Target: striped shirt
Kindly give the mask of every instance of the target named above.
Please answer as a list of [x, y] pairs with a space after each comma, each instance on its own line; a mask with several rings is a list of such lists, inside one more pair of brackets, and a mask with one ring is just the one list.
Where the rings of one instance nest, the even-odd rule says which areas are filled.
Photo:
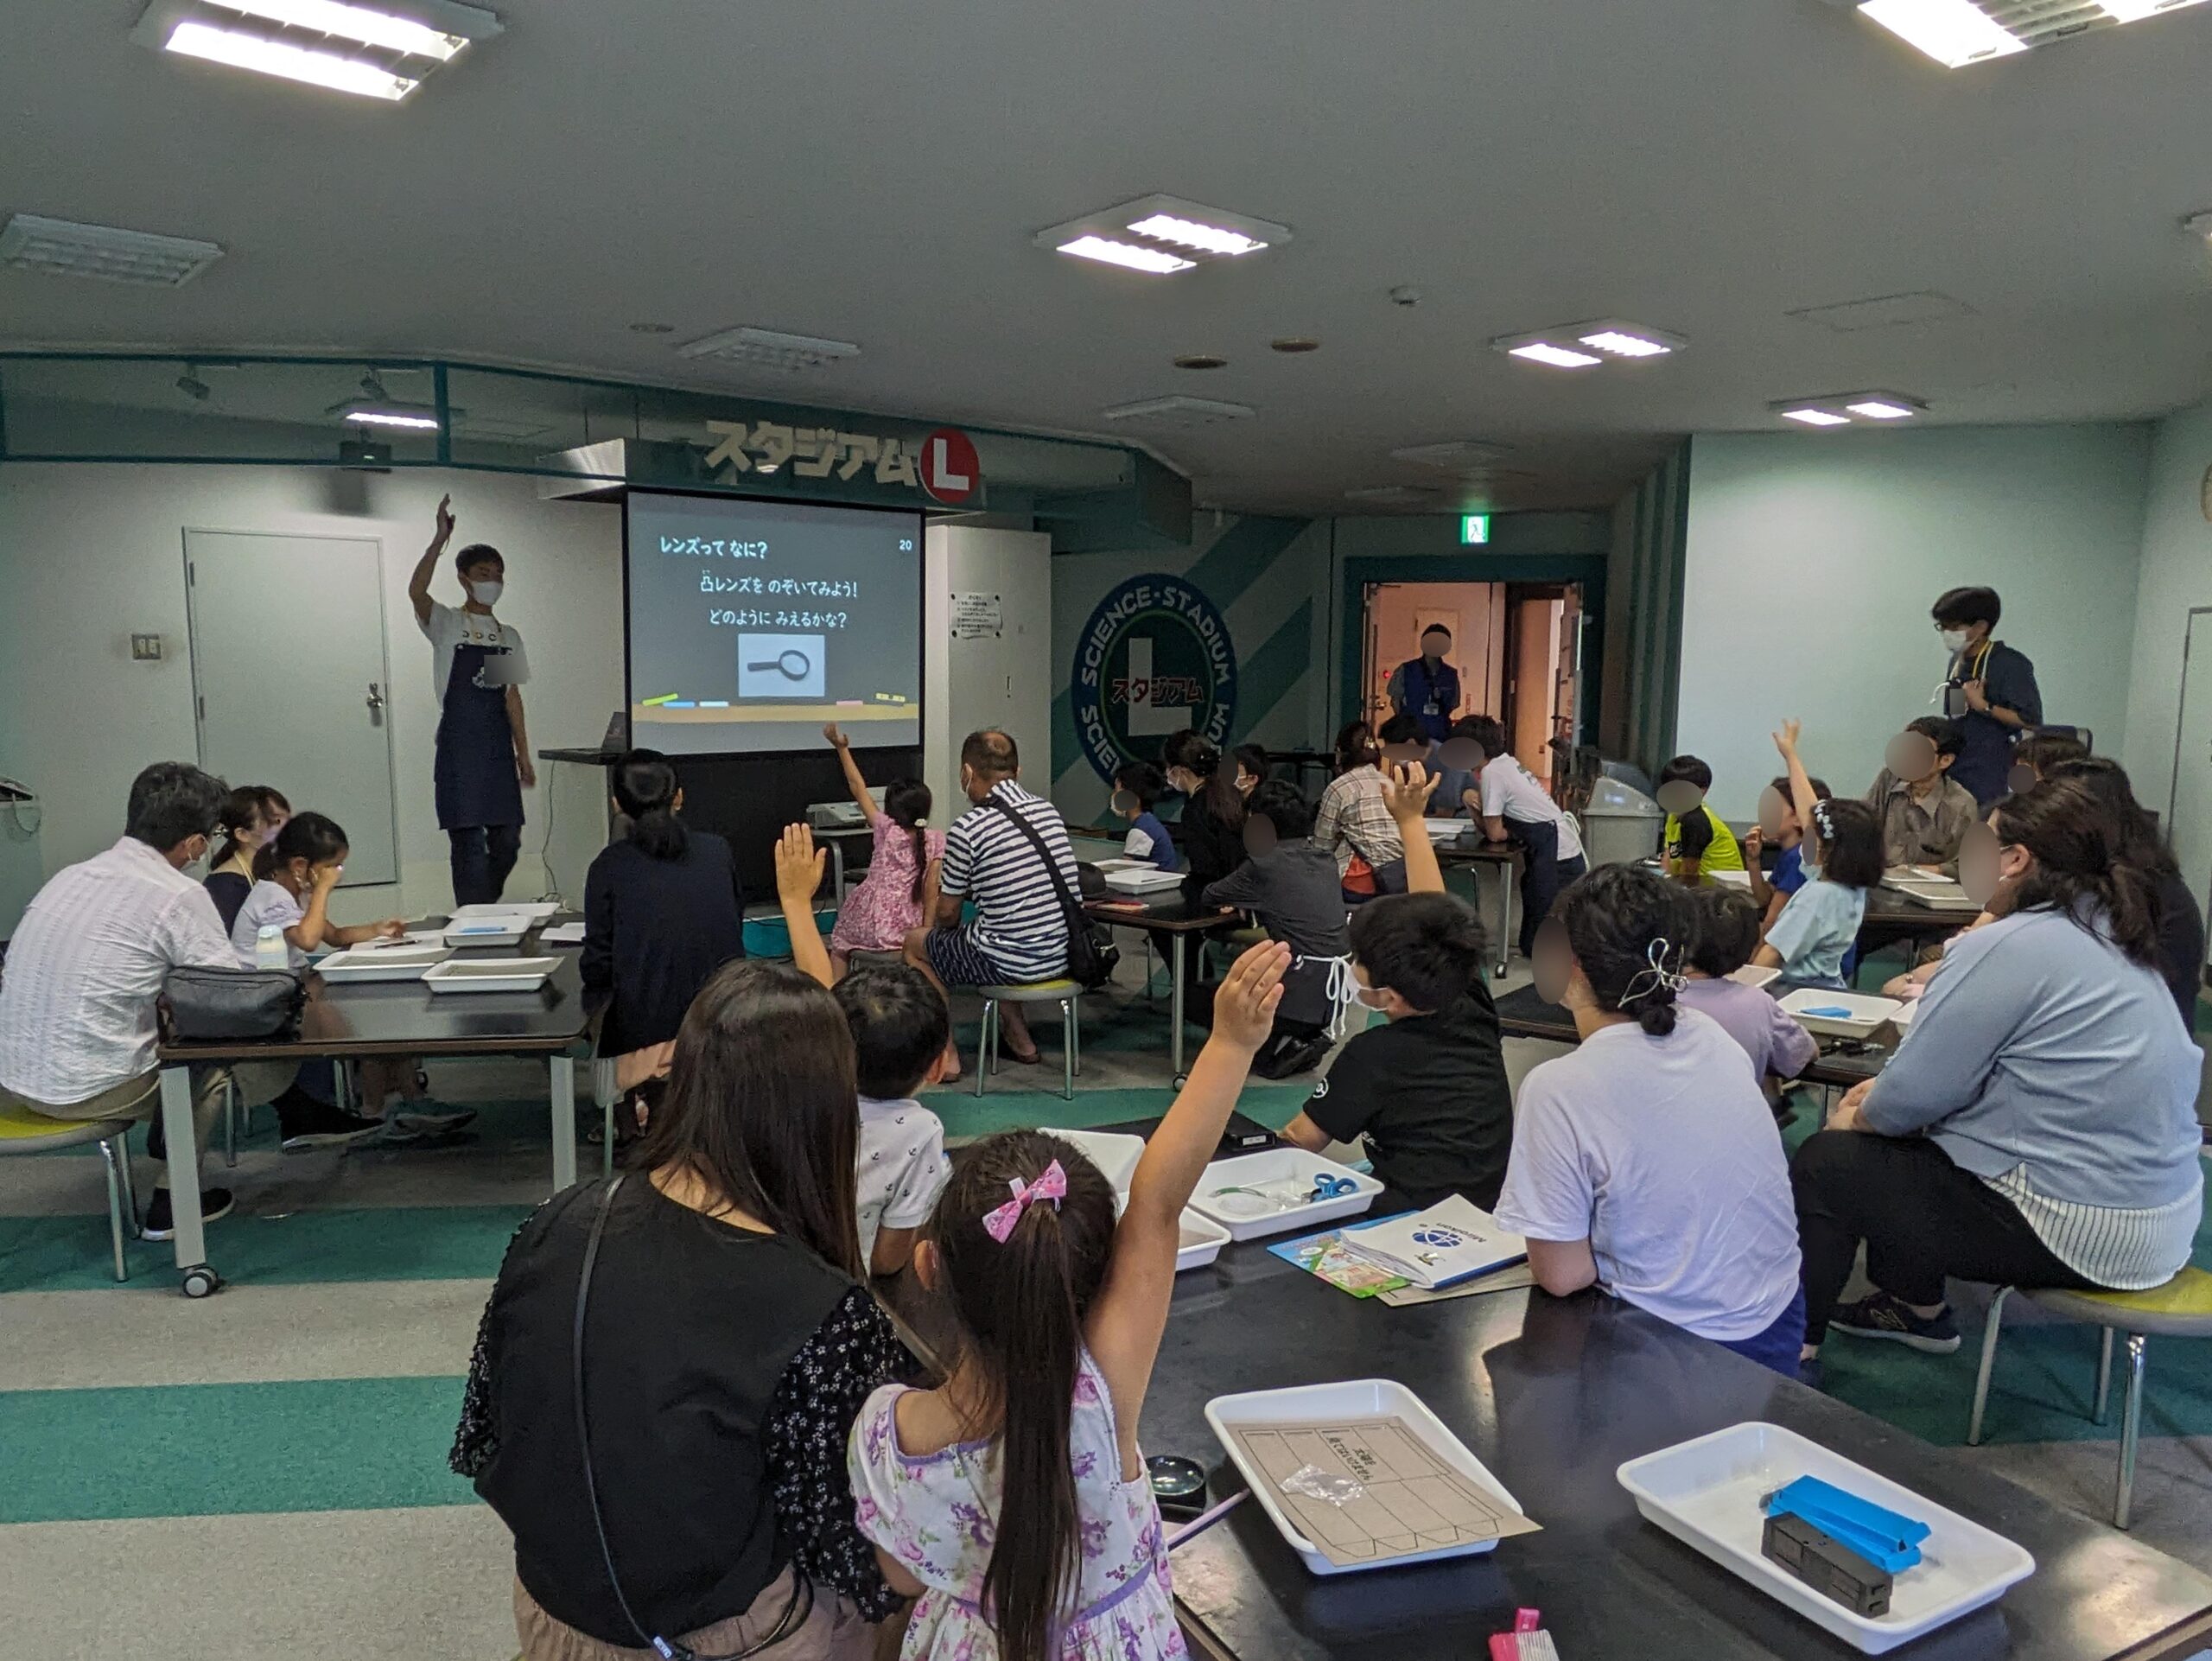
[[33, 1102], [61, 1108], [80, 1102], [152, 1071], [156, 1057], [156, 1002], [169, 969], [178, 966], [233, 969], [238, 964], [207, 890], [144, 843], [125, 836], [105, 852], [56, 873], [31, 901], [10, 943], [4, 982], [0, 982], [0, 1086]]
[[2050, 1198], [2035, 1191], [2024, 1165], [1985, 1181], [2013, 1203], [2044, 1246], [2067, 1267], [2101, 1287], [2118, 1290], [2145, 1290], [2163, 1284], [2189, 1260], [2202, 1212], [2202, 1186], [2160, 1206], [2134, 1209], [2088, 1206]]
[[1317, 810], [1313, 839], [1333, 852], [1340, 876], [1346, 871], [1355, 851], [1376, 869], [1402, 860], [1404, 851], [1399, 832], [1383, 799], [1384, 777], [1377, 767], [1370, 764], [1351, 769], [1333, 780], [1325, 790]]
[[1068, 934], [1065, 915], [1046, 868], [1029, 840], [990, 799], [1006, 802], [1034, 828], [1052, 854], [1071, 896], [1078, 894], [1077, 864], [1061, 816], [1051, 804], [1008, 780], [996, 785], [987, 799], [957, 818], [946, 832], [939, 892], [945, 897], [970, 899], [978, 911], [968, 937], [1010, 982], [1033, 982], [1065, 973]]

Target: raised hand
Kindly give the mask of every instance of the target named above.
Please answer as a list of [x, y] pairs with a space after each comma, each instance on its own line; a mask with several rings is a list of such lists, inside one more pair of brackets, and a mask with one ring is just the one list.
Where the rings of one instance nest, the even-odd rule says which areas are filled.
[[795, 823], [784, 828], [774, 852], [775, 878], [780, 901], [805, 907], [822, 884], [828, 850], [816, 849], [810, 829], [804, 823]]
[[450, 493], [442, 496], [436, 510], [436, 536], [441, 544], [449, 538], [455, 526], [455, 519], [450, 508]]
[[1239, 957], [1217, 990], [1214, 1002], [1212, 1037], [1249, 1054], [1268, 1041], [1282, 994], [1281, 981], [1292, 960], [1292, 949], [1285, 943], [1266, 942], [1252, 946]]
[[1425, 818], [1433, 783], [1424, 766], [1417, 762], [1386, 766], [1382, 789], [1383, 801], [1393, 819], [1402, 827], [1414, 824]]
[[849, 741], [842, 733], [836, 722], [825, 723], [822, 730], [823, 737], [834, 747], [841, 750], [849, 747]]
[[1802, 722], [1797, 718], [1787, 718], [1782, 723], [1780, 729], [1772, 735], [1777, 750], [1786, 758], [1796, 753], [1802, 732]]

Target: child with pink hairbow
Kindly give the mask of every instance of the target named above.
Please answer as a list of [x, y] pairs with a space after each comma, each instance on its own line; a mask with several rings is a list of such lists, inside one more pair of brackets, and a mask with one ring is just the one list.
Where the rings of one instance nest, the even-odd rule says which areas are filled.
[[1243, 953], [1216, 992], [1213, 1033], [1138, 1164], [1118, 1223], [1113, 1187], [1073, 1144], [1037, 1131], [1003, 1132], [963, 1150], [915, 1251], [916, 1272], [951, 1305], [963, 1340], [958, 1364], [944, 1384], [931, 1391], [888, 1385], [872, 1395], [854, 1426], [849, 1459], [860, 1525], [893, 1588], [918, 1599], [900, 1651], [906, 1661], [1147, 1661], [1186, 1654], [1173, 1612], [1166, 1543], [1135, 1431], [1168, 1314], [1183, 1209], [1216, 1149], [1257, 1049], [1269, 1036], [1291, 949], [1269, 942]]

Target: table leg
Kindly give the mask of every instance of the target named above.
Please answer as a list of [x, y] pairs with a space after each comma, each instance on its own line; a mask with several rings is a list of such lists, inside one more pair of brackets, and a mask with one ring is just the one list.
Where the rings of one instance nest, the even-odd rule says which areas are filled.
[[553, 1190], [557, 1193], [574, 1184], [577, 1179], [577, 1155], [575, 1132], [575, 1060], [563, 1053], [549, 1058]]
[[1507, 975], [1512, 943], [1512, 908], [1514, 878], [1514, 867], [1511, 860], [1499, 861], [1500, 894], [1497, 935], [1497, 962], [1495, 977], [1503, 978]]
[[167, 1174], [173, 1210], [175, 1263], [181, 1271], [206, 1263], [201, 1195], [193, 1114], [193, 1083], [188, 1065], [162, 1067], [160, 1076], [161, 1110], [166, 1147]]
[[1172, 980], [1170, 1001], [1171, 1041], [1171, 1063], [1175, 1079], [1179, 1081], [1185, 1075], [1185, 1035], [1186, 934], [1178, 930], [1170, 936]]

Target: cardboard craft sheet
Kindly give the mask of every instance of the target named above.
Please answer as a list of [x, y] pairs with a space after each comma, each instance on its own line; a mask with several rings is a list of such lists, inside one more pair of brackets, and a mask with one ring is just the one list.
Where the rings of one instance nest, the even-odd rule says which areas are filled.
[[[1338, 1566], [1363, 1565], [1535, 1531], [1541, 1526], [1511, 1506], [1502, 1494], [1447, 1463], [1404, 1419], [1386, 1417], [1335, 1423], [1244, 1425], [1230, 1431], [1255, 1469], [1269, 1483], [1276, 1503], [1322, 1554]], [[1326, 1499], [1300, 1489], [1344, 1489], [1356, 1484], [1357, 1492]]]

